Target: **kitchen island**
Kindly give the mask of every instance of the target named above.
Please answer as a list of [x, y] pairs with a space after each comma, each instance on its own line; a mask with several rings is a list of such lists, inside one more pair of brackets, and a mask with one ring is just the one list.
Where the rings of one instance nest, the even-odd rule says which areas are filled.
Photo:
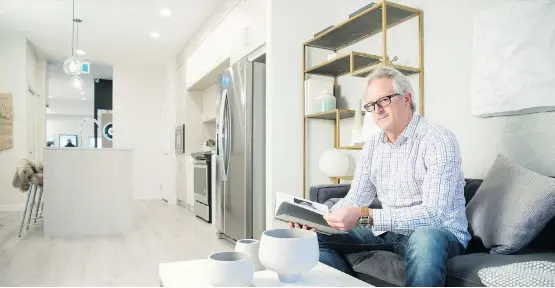
[[54, 237], [117, 234], [130, 230], [132, 223], [133, 175], [133, 150], [106, 148], [44, 148], [44, 207], [43, 211], [45, 236]]

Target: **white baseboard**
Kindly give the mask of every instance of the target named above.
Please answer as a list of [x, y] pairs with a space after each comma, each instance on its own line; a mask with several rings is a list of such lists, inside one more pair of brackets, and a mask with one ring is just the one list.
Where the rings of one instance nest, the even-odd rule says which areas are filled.
[[14, 205], [0, 205], [0, 211], [5, 212], [22, 211], [24, 210], [25, 204], [16, 204]]
[[177, 200], [177, 205], [182, 207], [191, 212], [194, 212], [194, 208], [193, 205], [189, 204], [188, 205], [185, 201], [178, 199]]

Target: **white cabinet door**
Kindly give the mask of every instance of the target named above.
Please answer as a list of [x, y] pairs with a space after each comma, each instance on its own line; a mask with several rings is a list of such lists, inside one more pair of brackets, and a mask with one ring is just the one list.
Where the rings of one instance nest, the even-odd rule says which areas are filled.
[[234, 32], [237, 37], [235, 40], [231, 60], [232, 63], [234, 63], [247, 55], [266, 42], [266, 5], [267, 0], [243, 0], [236, 9], [237, 20], [236, 25], [238, 26]]

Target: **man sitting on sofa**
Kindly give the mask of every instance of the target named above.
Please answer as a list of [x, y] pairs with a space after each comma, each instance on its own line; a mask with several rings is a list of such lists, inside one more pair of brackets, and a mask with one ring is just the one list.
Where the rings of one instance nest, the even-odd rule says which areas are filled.
[[[318, 234], [321, 262], [349, 274], [353, 272], [345, 259], [344, 254], [372, 250], [388, 250], [399, 254], [405, 258], [406, 270], [406, 286], [444, 286], [447, 260], [464, 252], [470, 238], [467, 228], [468, 224], [465, 212], [464, 185], [459, 147], [455, 136], [444, 128], [430, 123], [422, 117], [416, 114], [413, 102], [413, 90], [409, 81], [403, 74], [392, 68], [385, 67], [373, 71], [368, 77], [365, 96], [365, 109], [372, 114], [373, 119], [382, 131], [373, 134], [364, 146], [347, 196], [334, 205], [330, 214], [324, 217], [332, 228], [347, 230], [349, 234], [326, 235]], [[376, 196], [382, 202], [382, 209], [372, 209], [368, 208]], [[308, 229], [293, 223], [289, 223], [290, 227]]]

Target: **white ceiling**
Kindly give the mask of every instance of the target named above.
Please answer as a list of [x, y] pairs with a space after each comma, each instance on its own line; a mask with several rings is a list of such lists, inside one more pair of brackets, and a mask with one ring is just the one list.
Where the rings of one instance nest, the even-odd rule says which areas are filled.
[[[113, 64], [119, 61], [160, 64], [166, 64], [174, 59], [189, 37], [193, 35], [202, 22], [219, 3], [227, 0], [75, 0], [75, 17], [84, 20], [80, 25], [79, 38], [79, 47], [87, 53], [84, 58], [103, 64]], [[0, 34], [15, 35], [22, 35], [32, 42], [42, 56], [52, 61], [62, 61], [71, 55], [72, 0], [0, 0]], [[172, 12], [172, 18], [163, 18], [158, 11], [163, 8], [169, 8]], [[152, 30], [162, 35], [157, 39], [151, 39], [150, 34]]]

